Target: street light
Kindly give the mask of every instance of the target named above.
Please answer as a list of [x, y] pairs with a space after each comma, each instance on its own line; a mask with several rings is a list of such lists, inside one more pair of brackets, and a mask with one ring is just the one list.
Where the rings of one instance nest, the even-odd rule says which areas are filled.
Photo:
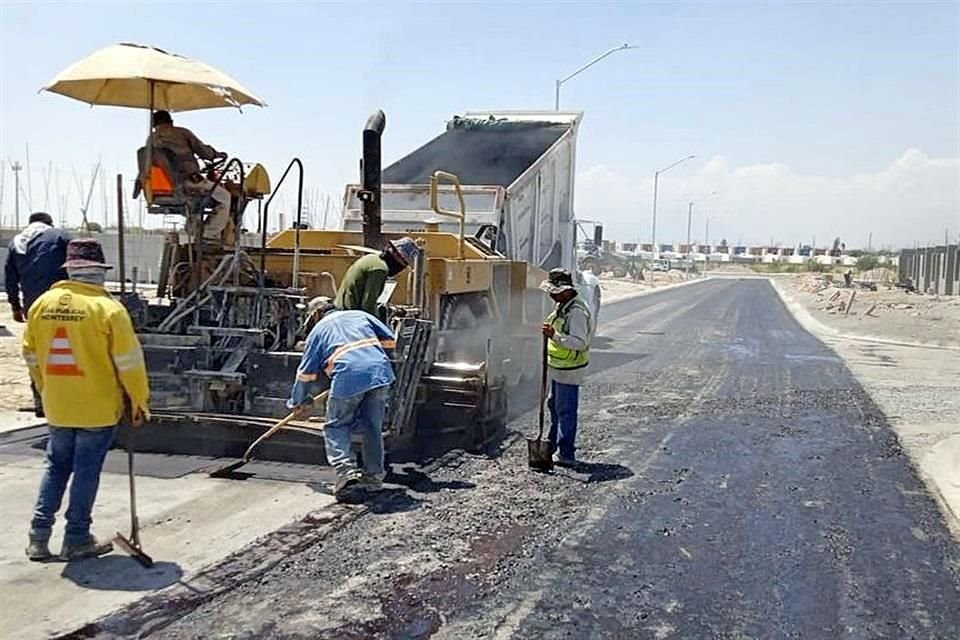
[[561, 79], [556, 80], [555, 89], [555, 111], [560, 111], [560, 93], [561, 85], [610, 55], [619, 51], [630, 49], [636, 49], [639, 47], [627, 44], [610, 49], [578, 69], [569, 75]]
[[659, 175], [676, 166], [682, 163], [695, 158], [695, 155], [689, 155], [660, 170], [655, 172], [653, 202], [652, 229], [652, 239], [654, 257], [656, 258], [658, 254], [658, 248], [656, 242], [656, 223], [657, 207], [658, 183]]
[[685, 273], [689, 268], [689, 264], [691, 260], [690, 256], [692, 252], [691, 249], [691, 233], [692, 211], [694, 205], [716, 195], [717, 191], [714, 191], [709, 194], [695, 201], [689, 202], [688, 207], [687, 236], [687, 258], [685, 266]]

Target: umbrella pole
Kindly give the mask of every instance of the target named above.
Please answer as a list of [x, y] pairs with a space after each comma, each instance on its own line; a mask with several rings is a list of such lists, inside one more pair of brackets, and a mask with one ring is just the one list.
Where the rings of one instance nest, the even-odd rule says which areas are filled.
[[155, 83], [149, 80], [149, 99], [148, 122], [148, 136], [146, 146], [145, 172], [142, 172], [143, 190], [147, 198], [148, 204], [152, 201], [152, 185], [151, 181], [152, 173], [152, 150], [153, 145], [152, 140], [153, 127], [154, 97]]

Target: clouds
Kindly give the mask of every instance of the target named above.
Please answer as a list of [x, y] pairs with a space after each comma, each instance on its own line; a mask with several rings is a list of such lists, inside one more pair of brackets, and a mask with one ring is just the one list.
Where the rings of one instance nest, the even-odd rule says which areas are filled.
[[[909, 149], [880, 170], [844, 176], [804, 175], [779, 162], [735, 167], [727, 157], [715, 156], [692, 175], [663, 174], [659, 183], [657, 238], [663, 241], [685, 241], [687, 204], [717, 190], [717, 195], [698, 204], [694, 209], [692, 238], [704, 240], [704, 219], [710, 217], [710, 240], [715, 242], [725, 236], [730, 242], [765, 243], [772, 239], [787, 244], [810, 241], [815, 236], [819, 244], [826, 244], [839, 235], [850, 246], [865, 246], [872, 231], [874, 246], [910, 246], [917, 242], [942, 242], [945, 228], [955, 243], [960, 228], [960, 158], [931, 158], [918, 149]], [[650, 240], [653, 176], [624, 175], [606, 165], [595, 165], [579, 173], [577, 187], [577, 216], [605, 222], [608, 237], [625, 241]]]

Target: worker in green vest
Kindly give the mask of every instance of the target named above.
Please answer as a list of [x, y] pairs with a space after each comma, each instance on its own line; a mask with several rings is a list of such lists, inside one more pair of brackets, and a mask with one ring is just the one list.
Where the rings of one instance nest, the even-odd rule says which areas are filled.
[[358, 259], [349, 268], [339, 286], [334, 303], [339, 310], [362, 310], [376, 317], [378, 316], [377, 302], [384, 289], [388, 277], [394, 277], [406, 268], [412, 265], [419, 251], [415, 242], [410, 237], [404, 237], [397, 240], [388, 242], [384, 250], [378, 254], [369, 254]]
[[550, 271], [548, 279], [541, 286], [556, 303], [556, 307], [543, 324], [542, 333], [547, 339], [547, 362], [550, 390], [548, 404], [551, 420], [551, 425], [548, 437], [552, 450], [556, 453], [555, 464], [562, 467], [573, 467], [577, 465], [576, 452], [577, 418], [579, 399], [579, 388], [584, 381], [589, 360], [589, 346], [593, 322], [589, 308], [579, 295], [569, 271], [558, 268]]

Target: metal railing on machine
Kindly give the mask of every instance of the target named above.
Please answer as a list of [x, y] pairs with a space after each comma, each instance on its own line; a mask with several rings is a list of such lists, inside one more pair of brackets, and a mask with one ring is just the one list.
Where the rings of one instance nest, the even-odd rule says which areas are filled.
[[258, 324], [262, 319], [262, 304], [263, 292], [266, 287], [266, 249], [268, 228], [269, 210], [274, 197], [280, 192], [280, 188], [295, 165], [298, 169], [297, 210], [295, 225], [294, 250], [293, 266], [291, 280], [291, 288], [296, 289], [298, 284], [300, 249], [300, 233], [302, 226], [302, 205], [304, 178], [303, 164], [301, 160], [295, 157], [290, 162], [263, 207], [260, 223], [261, 232], [260, 263], [258, 282], [260, 292], [255, 313]]

